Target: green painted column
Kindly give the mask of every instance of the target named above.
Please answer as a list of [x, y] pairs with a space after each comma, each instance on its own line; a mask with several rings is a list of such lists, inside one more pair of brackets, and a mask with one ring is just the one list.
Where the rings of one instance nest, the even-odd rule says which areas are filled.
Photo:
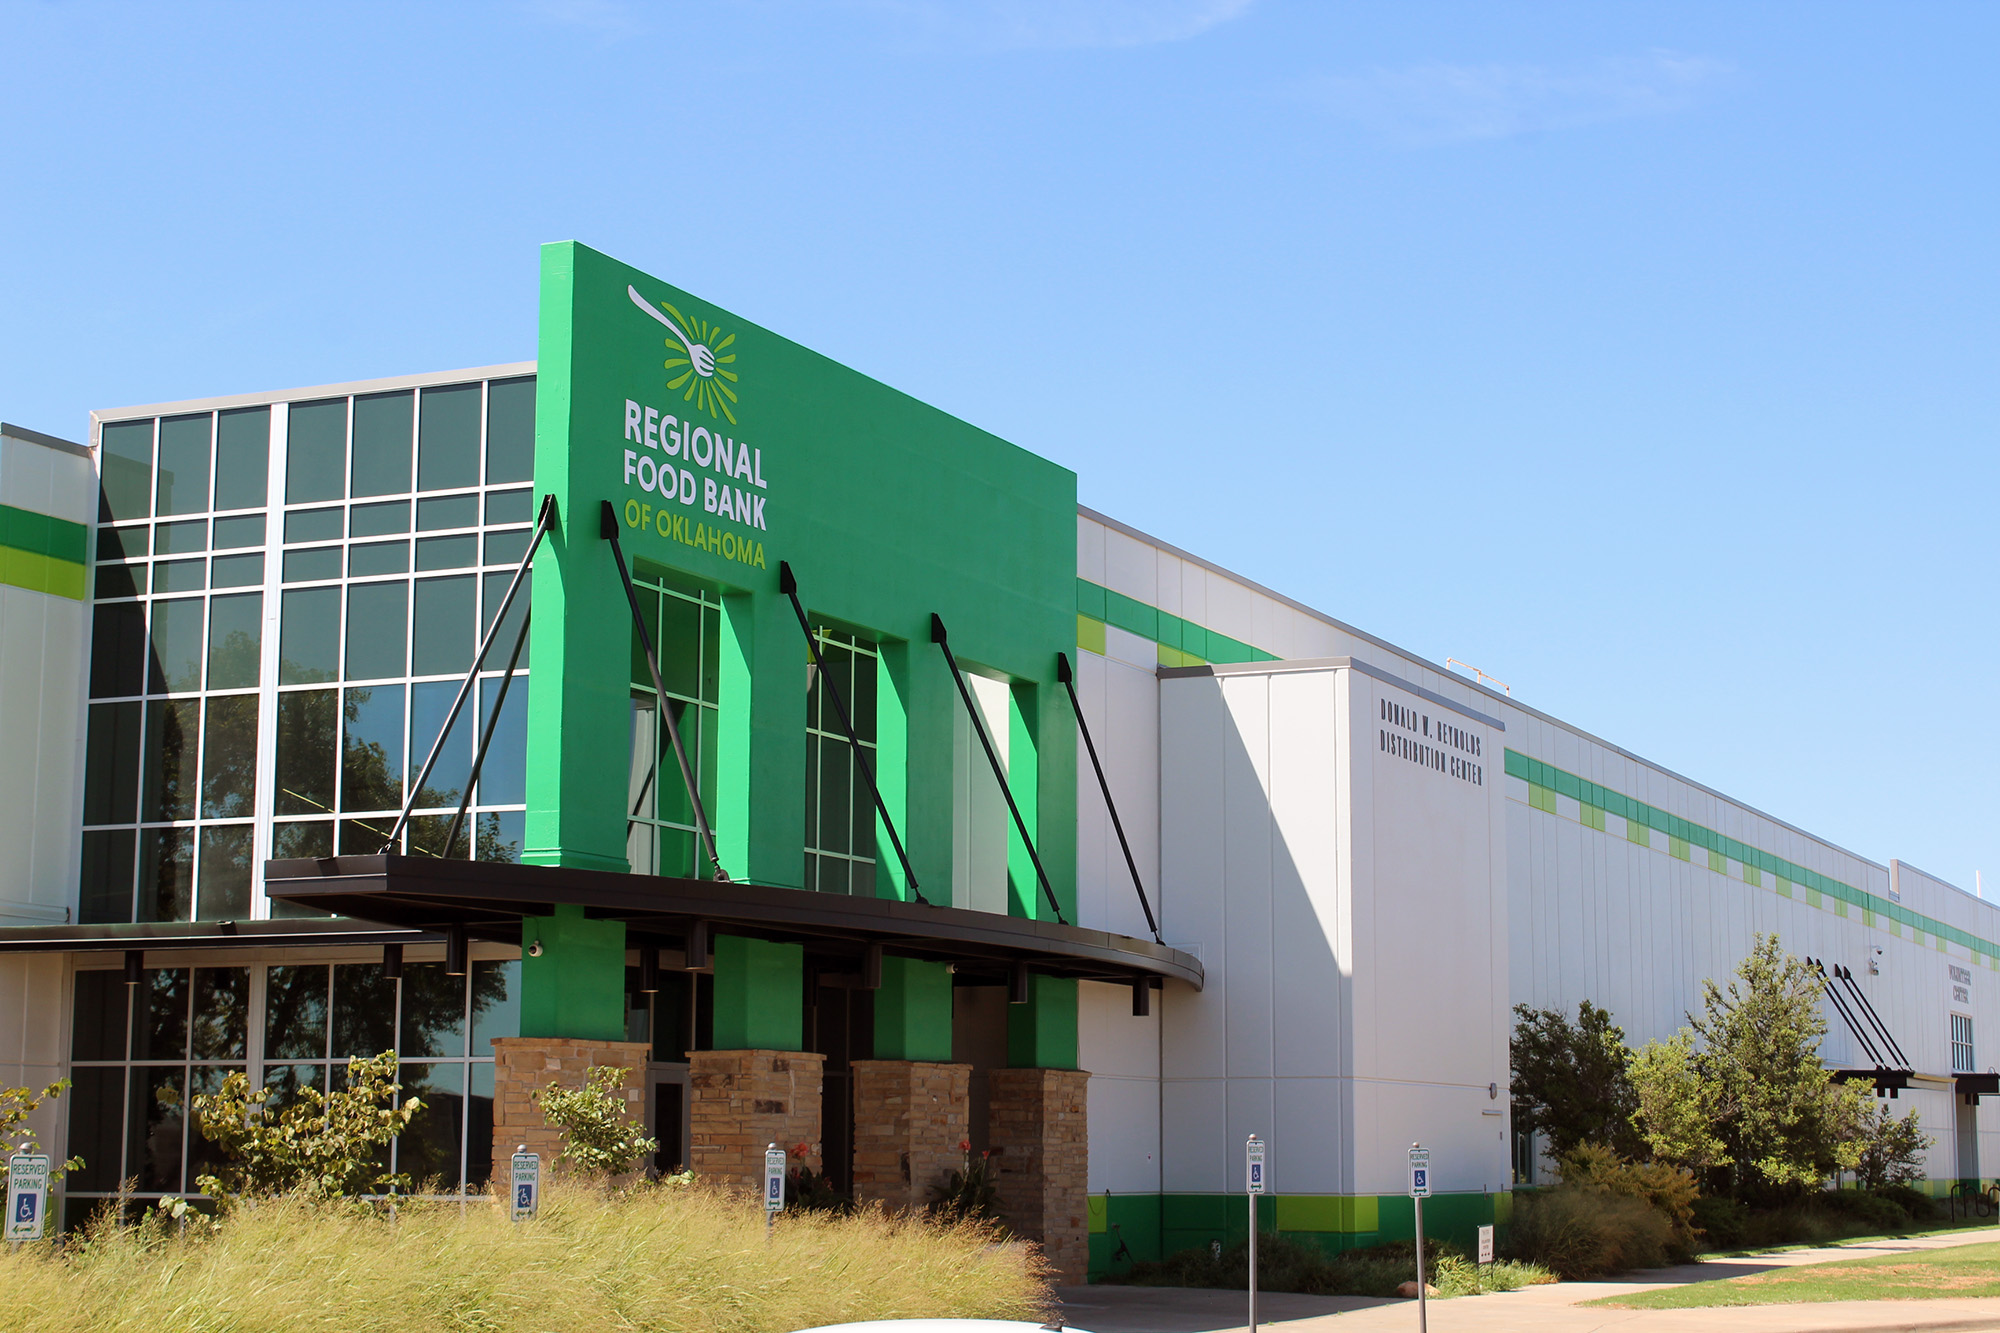
[[803, 948], [800, 944], [772, 942], [731, 935], [716, 936], [712, 945], [714, 972], [713, 1048], [717, 1050], [767, 1050], [796, 1051], [803, 1050]]
[[[910, 743], [907, 700], [910, 645], [906, 643], [881, 644], [877, 661], [875, 773], [883, 801], [909, 851], [910, 827], [910, 790], [909, 777]], [[902, 865], [878, 813], [876, 820], [876, 897], [906, 901], [913, 899]]]
[[939, 648], [929, 641], [927, 625], [923, 637], [898, 644], [901, 674], [898, 681], [908, 718], [906, 769], [908, 823], [904, 829], [906, 844], [927, 898], [934, 904], [949, 906], [953, 901], [954, 776], [953, 771], [955, 719], [963, 708]]
[[885, 955], [882, 961], [882, 984], [874, 998], [874, 1059], [948, 1063], [952, 1057], [953, 990], [947, 964]]
[[[1037, 751], [1039, 781], [1030, 798], [1039, 810], [1037, 846], [1066, 921], [1077, 922], [1077, 797], [1078, 745], [1075, 716], [1061, 684], [1045, 685], [1032, 690], [1040, 718]], [[1049, 909], [1045, 900], [1038, 900], [1038, 918], [1049, 918]]]
[[1030, 978], [1029, 1002], [1008, 1007], [1008, 1061], [1010, 1067], [1074, 1070], [1078, 1067], [1078, 981], [1033, 973]]
[[[558, 905], [549, 917], [523, 917], [520, 1037], [554, 1037], [613, 1041], [625, 1038], [625, 964], [626, 932], [623, 922], [591, 920], [579, 906]], [[539, 956], [532, 949], [539, 942]]]

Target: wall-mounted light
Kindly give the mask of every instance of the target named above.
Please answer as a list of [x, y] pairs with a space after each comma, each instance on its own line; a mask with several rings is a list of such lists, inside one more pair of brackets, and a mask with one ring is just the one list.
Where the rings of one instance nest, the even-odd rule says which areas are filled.
[[401, 943], [391, 943], [383, 945], [382, 974], [385, 979], [393, 981], [401, 981], [403, 974], [403, 949]]
[[468, 941], [465, 928], [461, 926], [454, 926], [447, 929], [446, 936], [445, 974], [451, 976], [464, 976], [468, 969]]
[[659, 990], [659, 957], [657, 944], [642, 944], [638, 950], [639, 992], [646, 994], [654, 994]]
[[139, 950], [127, 950], [124, 955], [124, 980], [128, 986], [137, 986], [143, 980], [143, 952]]

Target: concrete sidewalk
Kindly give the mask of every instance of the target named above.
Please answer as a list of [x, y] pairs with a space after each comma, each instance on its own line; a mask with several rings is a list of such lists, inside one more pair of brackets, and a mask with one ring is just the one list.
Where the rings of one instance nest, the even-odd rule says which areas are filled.
[[[1692, 1333], [1696, 1330], [1740, 1330], [1744, 1333], [1862, 1333], [1867, 1330], [2000, 1330], [2000, 1298], [1792, 1304], [1657, 1311], [1579, 1307], [1581, 1303], [1602, 1297], [1716, 1280], [1799, 1265], [2000, 1241], [2000, 1228], [1982, 1228], [1938, 1237], [1872, 1241], [1701, 1263], [1628, 1275], [1618, 1280], [1553, 1284], [1514, 1292], [1429, 1302], [1429, 1325], [1437, 1333], [1593, 1333], [1602, 1329], [1629, 1333]], [[1066, 1322], [1094, 1333], [1222, 1333], [1243, 1328], [1247, 1311], [1242, 1291], [1099, 1286], [1059, 1288]], [[1282, 1333], [1370, 1333], [1417, 1328], [1415, 1301], [1269, 1293], [1260, 1296], [1260, 1325], [1274, 1325]]]

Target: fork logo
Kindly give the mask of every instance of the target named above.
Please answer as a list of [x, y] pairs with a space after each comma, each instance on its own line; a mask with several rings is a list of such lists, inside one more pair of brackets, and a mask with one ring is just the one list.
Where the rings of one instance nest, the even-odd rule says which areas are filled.
[[737, 337], [698, 319], [689, 319], [668, 302], [651, 303], [629, 284], [628, 296], [637, 307], [665, 327], [668, 336], [663, 342], [669, 352], [661, 364], [668, 375], [667, 388], [683, 391], [683, 400], [714, 416], [719, 415], [733, 426], [738, 423], [731, 410], [739, 400], [733, 387], [739, 379], [732, 367], [737, 354], [729, 349]]

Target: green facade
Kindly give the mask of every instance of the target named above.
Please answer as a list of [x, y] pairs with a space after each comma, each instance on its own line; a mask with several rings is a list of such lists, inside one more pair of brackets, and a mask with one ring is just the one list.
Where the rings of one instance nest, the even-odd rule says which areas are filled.
[[[932, 613], [942, 617], [961, 665], [1011, 686], [1009, 781], [1067, 917], [1075, 903], [1075, 730], [1055, 662], [1075, 641], [1075, 474], [572, 241], [543, 247], [535, 462], [536, 492], [555, 496], [561, 518], [534, 561], [525, 861], [547, 865], [625, 872], [632, 624], [599, 514], [610, 501], [628, 561], [662, 567], [720, 597], [722, 632], [712, 820], [720, 864], [732, 880], [803, 886], [807, 645], [777, 579], [780, 560], [791, 563], [810, 618], [880, 645], [880, 784], [927, 898], [952, 902], [954, 682], [930, 634]], [[1009, 911], [1036, 918], [1052, 916], [1018, 835], [1011, 832]], [[751, 993], [725, 981], [734, 956], [717, 947], [717, 1039], [770, 1026], [724, 998]], [[907, 899], [910, 889], [877, 819], [877, 893]], [[713, 374], [701, 374], [685, 341], [708, 350]]]

